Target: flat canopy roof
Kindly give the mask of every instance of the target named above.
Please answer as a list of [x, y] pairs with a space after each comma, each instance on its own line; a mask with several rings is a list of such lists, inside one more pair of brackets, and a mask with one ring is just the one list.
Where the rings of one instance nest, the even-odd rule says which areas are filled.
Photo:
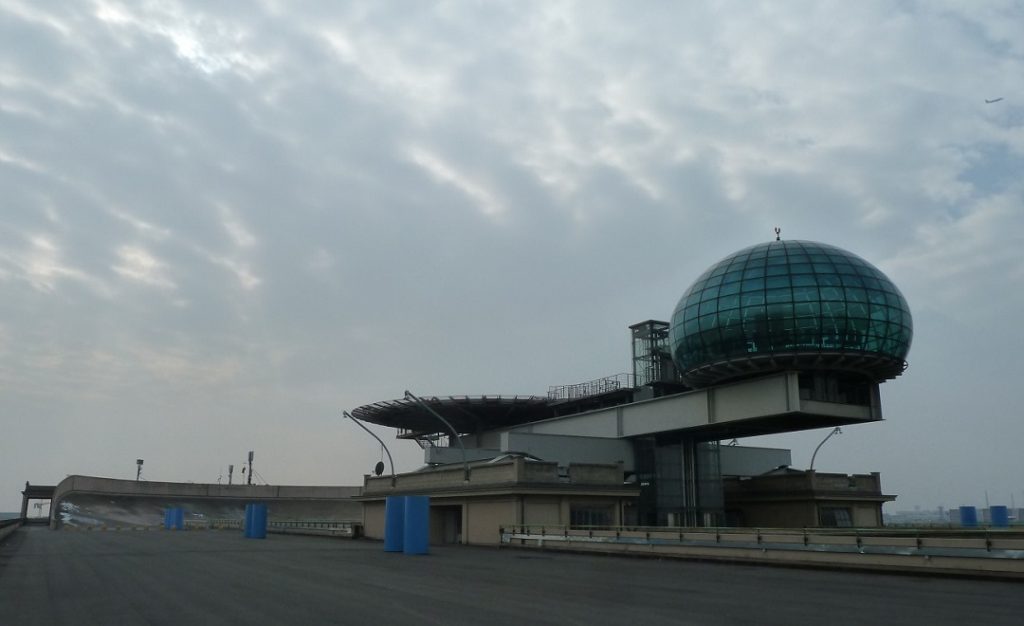
[[[500, 427], [517, 425], [544, 419], [554, 416], [547, 397], [531, 396], [421, 396], [422, 401], [446, 420], [462, 435]], [[407, 398], [378, 402], [358, 407], [352, 411], [352, 415], [361, 420], [406, 431], [398, 436], [405, 437], [438, 433], [448, 434], [447, 429], [436, 417], [412, 400]]]

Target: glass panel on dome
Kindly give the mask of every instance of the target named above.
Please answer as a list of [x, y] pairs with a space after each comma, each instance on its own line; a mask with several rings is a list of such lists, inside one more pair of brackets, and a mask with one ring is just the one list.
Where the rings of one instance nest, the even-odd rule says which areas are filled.
[[847, 301], [858, 302], [862, 302], [866, 303], [868, 301], [866, 292], [864, 289], [853, 287], [845, 287], [844, 291]]
[[745, 292], [764, 289], [765, 282], [765, 278], [754, 278], [752, 279], [747, 279], [743, 280], [742, 285], [742, 291]]
[[741, 286], [741, 282], [733, 282], [729, 283], [726, 283], [721, 286], [719, 291], [720, 295], [725, 295], [738, 294], [740, 290]]
[[838, 301], [835, 302], [822, 299], [821, 306], [821, 315], [831, 318], [842, 318], [846, 316], [846, 302]]
[[731, 309], [727, 311], [719, 313], [719, 326], [727, 326], [738, 325], [741, 318], [739, 309]]
[[745, 325], [751, 323], [763, 321], [766, 317], [765, 309], [764, 306], [753, 306], [749, 307], [744, 307], [742, 310], [743, 321]]
[[748, 292], [741, 294], [741, 300], [744, 307], [755, 305], [763, 305], [765, 301], [764, 291], [754, 291], [752, 292]]
[[765, 286], [769, 289], [788, 287], [790, 286], [789, 276], [770, 276], [766, 278]]
[[819, 289], [821, 301], [840, 301], [844, 300], [844, 295], [842, 289], [838, 287], [822, 287]]
[[740, 306], [740, 295], [722, 295], [718, 301], [718, 307], [719, 311], [736, 308]]
[[765, 291], [766, 301], [768, 304], [784, 302], [792, 302], [793, 298], [793, 294], [791, 289], [785, 288], [787, 289], [769, 289]]
[[820, 314], [820, 303], [816, 301], [811, 302], [796, 302], [794, 305], [794, 314], [798, 317], [812, 317], [817, 318]]
[[868, 307], [865, 303], [855, 302], [847, 302], [847, 314], [851, 317], [868, 318]]
[[715, 328], [717, 325], [717, 314], [712, 314], [710, 315], [703, 315], [699, 318], [699, 322], [700, 330], [704, 331]]
[[794, 301], [803, 302], [817, 302], [819, 299], [819, 290], [815, 287], [793, 287], [792, 292]]

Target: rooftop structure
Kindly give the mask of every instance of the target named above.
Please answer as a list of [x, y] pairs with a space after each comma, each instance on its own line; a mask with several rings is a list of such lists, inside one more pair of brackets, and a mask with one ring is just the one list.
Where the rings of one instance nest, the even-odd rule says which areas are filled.
[[[484, 430], [519, 424], [549, 418], [552, 414], [547, 398], [535, 396], [434, 396], [421, 398], [426, 405], [443, 415], [459, 433], [474, 433]], [[373, 423], [399, 429], [399, 438], [420, 439], [446, 433], [444, 427], [431, 415], [410, 398], [405, 398], [372, 403], [352, 410], [353, 417]]]
[[684, 381], [691, 386], [705, 386], [737, 378], [785, 370], [841, 371], [877, 382], [896, 377], [904, 371], [913, 333], [911, 315], [906, 301], [896, 286], [877, 268], [854, 254], [830, 245], [806, 241], [774, 241], [748, 247], [724, 258], [704, 272], [682, 296], [673, 314], [670, 335], [672, 355]]
[[[572, 468], [603, 466], [614, 474], [600, 489], [629, 485], [630, 494], [608, 500], [609, 494], [575, 491], [558, 504], [558, 524], [580, 519], [618, 520], [627, 524], [684, 526], [721, 525], [737, 512], [726, 500], [723, 476], [751, 477], [790, 463], [789, 453], [746, 447], [720, 446], [727, 439], [872, 422], [882, 419], [879, 383], [903, 373], [912, 337], [912, 320], [905, 298], [883, 273], [856, 255], [823, 243], [778, 240], [746, 248], [713, 265], [685, 292], [669, 322], [650, 319], [630, 326], [632, 371], [576, 384], [549, 387], [547, 397], [452, 396], [379, 402], [354, 409], [353, 417], [399, 429], [398, 438], [415, 440], [425, 449], [424, 462], [441, 474], [415, 474], [368, 479], [366, 487], [383, 489], [381, 493], [420, 492], [445, 497], [444, 537], [493, 537], [492, 521], [529, 519], [523, 508], [486, 512], [468, 500], [481, 485], [477, 472], [496, 472], [488, 464], [512, 457], [550, 464], [560, 478]], [[823, 496], [819, 480], [799, 508], [771, 505], [794, 525], [839, 524], [847, 508], [851, 518], [880, 524], [880, 503], [889, 499], [877, 489], [857, 496], [868, 503], [864, 512], [843, 492], [827, 516], [809, 512]], [[729, 493], [731, 497], [750, 500], [752, 484], [768, 493], [786, 481], [764, 478]], [[533, 488], [517, 478], [507, 488], [523, 497]], [[462, 478], [454, 485], [430, 483], [446, 472]], [[754, 515], [759, 504], [743, 508], [744, 515]], [[795, 496], [789, 492], [772, 497], [789, 501]]]

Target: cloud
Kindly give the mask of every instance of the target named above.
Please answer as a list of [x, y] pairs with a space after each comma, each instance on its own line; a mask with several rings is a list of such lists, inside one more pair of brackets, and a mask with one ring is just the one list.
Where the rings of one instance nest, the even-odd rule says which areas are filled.
[[[302, 482], [343, 453], [356, 460], [364, 449], [325, 426], [338, 409], [386, 398], [412, 386], [427, 393], [534, 392], [628, 368], [625, 326], [640, 319], [665, 318], [691, 280], [722, 255], [772, 236], [823, 240], [857, 252], [890, 273], [925, 320], [918, 349], [935, 362], [958, 359], [941, 339], [958, 320], [976, 320], [977, 345], [998, 345], [1024, 310], [1020, 253], [1024, 219], [1019, 173], [1024, 165], [1024, 57], [1019, 9], [1011, 2], [984, 5], [868, 2], [807, 5], [748, 3], [629, 5], [611, 2], [402, 3], [265, 2], [247, 6], [202, 2], [97, 2], [0, 2], [0, 190], [0, 314], [4, 330], [0, 375], [13, 392], [0, 399], [4, 414], [26, 415], [19, 432], [29, 438], [51, 417], [71, 440], [88, 419], [133, 430], [117, 413], [158, 429], [175, 413], [196, 421], [220, 408], [207, 445], [168, 431], [168, 446], [194, 451], [184, 468], [202, 467], [245, 426], [257, 443], [286, 460], [280, 480]], [[887, 401], [905, 413], [886, 422], [892, 440], [928, 425], [928, 414], [953, 424], [955, 378], [936, 366], [926, 392], [905, 380], [886, 386]], [[288, 430], [325, 432], [306, 448], [284, 446]], [[122, 455], [129, 442], [96, 444], [99, 459]], [[1014, 375], [982, 364], [978, 374], [1010, 384]], [[355, 460], [345, 460], [337, 481], [362, 474]], [[67, 471], [113, 472], [99, 460]], [[1021, 426], [996, 420], [1011, 441]], [[48, 451], [41, 473], [63, 463]], [[419, 463], [416, 449], [402, 453], [409, 468]], [[1004, 413], [994, 402], [978, 412]]]
[[498, 216], [504, 211], [504, 207], [492, 191], [454, 167], [438, 156], [421, 147], [415, 146], [409, 148], [407, 152], [411, 161], [426, 171], [438, 181], [451, 185], [474, 202], [480, 212], [487, 216]]
[[143, 248], [135, 246], [122, 246], [116, 251], [118, 258], [118, 264], [111, 267], [115, 272], [121, 276], [150, 286], [162, 289], [175, 289], [176, 285], [167, 275], [166, 264], [153, 257], [148, 251]]

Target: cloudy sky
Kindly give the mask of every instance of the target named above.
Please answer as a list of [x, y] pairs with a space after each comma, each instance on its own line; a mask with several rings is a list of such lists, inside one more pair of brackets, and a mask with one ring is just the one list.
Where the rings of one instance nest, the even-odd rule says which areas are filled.
[[[340, 416], [342, 410], [403, 394], [546, 394], [547, 388], [628, 370], [630, 323], [669, 318], [678, 297], [703, 269], [734, 250], [770, 239], [777, 224], [786, 238], [820, 240], [852, 251], [875, 263], [901, 287], [913, 310], [916, 332], [906, 375], [883, 386], [885, 422], [848, 428], [819, 453], [819, 470], [882, 473], [884, 490], [901, 496], [893, 509], [945, 505], [1024, 502], [1020, 355], [1024, 352], [1024, 5], [1019, 2], [580, 2], [157, 2], [0, 0], [0, 510], [18, 510], [23, 482], [54, 483], [71, 473], [133, 478], [138, 457], [149, 480], [215, 481], [255, 449], [257, 470], [271, 484], [356, 484], [380, 457], [379, 446]], [[793, 447], [794, 464], [805, 467], [824, 431], [742, 442]], [[399, 469], [414, 469], [423, 458], [414, 443], [394, 442]]]

